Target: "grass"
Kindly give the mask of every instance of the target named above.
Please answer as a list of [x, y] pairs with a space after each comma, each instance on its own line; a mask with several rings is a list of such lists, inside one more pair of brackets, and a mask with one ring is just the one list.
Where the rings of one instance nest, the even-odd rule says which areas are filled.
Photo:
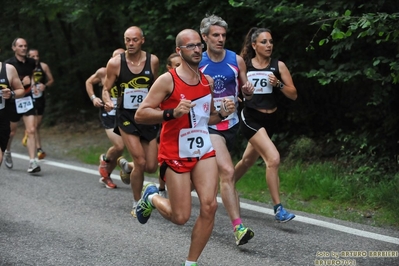
[[[297, 210], [329, 217], [377, 226], [399, 227], [399, 215], [397, 211], [399, 204], [399, 174], [390, 180], [369, 185], [362, 183], [360, 177], [348, 176], [343, 169], [331, 163], [319, 163], [305, 164], [298, 162], [294, 164], [282, 164], [279, 171], [281, 200], [286, 208], [293, 211]], [[256, 163], [236, 185], [241, 197], [271, 205], [272, 203], [265, 179], [265, 165], [260, 161]], [[98, 157], [108, 149], [110, 143], [104, 142], [97, 145], [80, 147], [71, 150], [67, 153], [74, 156], [82, 162], [90, 164], [98, 164]], [[124, 158], [131, 158], [125, 149]], [[157, 173], [145, 175], [152, 177], [157, 177]]]
[[[399, 173], [392, 179], [373, 184], [362, 183], [361, 179], [346, 174], [343, 169], [331, 163], [314, 163], [307, 165], [298, 162], [293, 165], [282, 165], [279, 172], [281, 201], [289, 210], [297, 210], [329, 217], [377, 226], [399, 227], [399, 217], [398, 213], [399, 199], [397, 196], [399, 193]], [[241, 197], [272, 205], [265, 179], [265, 165], [253, 165], [251, 170], [237, 183], [237, 188], [240, 193]]]

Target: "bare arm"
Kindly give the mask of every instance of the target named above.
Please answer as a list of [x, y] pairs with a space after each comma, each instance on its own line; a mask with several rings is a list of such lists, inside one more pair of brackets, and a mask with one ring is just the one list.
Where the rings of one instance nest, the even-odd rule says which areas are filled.
[[[15, 94], [15, 98], [20, 98], [24, 96], [25, 95], [25, 91], [21, 81], [15, 68], [15, 67], [9, 64], [5, 64], [6, 68], [7, 77], [9, 81], [10, 86]], [[11, 91], [8, 87], [8, 89], [3, 90], [3, 97], [8, 100], [11, 96]]]
[[114, 108], [114, 104], [110, 96], [110, 91], [118, 77], [120, 69], [121, 63], [121, 57], [119, 56], [115, 56], [108, 61], [106, 68], [106, 74], [103, 86], [102, 94], [102, 98], [104, 105], [105, 111], [109, 112]]
[[252, 98], [254, 90], [254, 87], [252, 83], [248, 81], [247, 76], [247, 70], [245, 62], [241, 56], [238, 55], [236, 56], [239, 68], [239, 80], [241, 87], [241, 91], [243, 95], [246, 100], [250, 100]]
[[94, 85], [101, 83], [103, 81], [104, 81], [106, 73], [106, 69], [107, 68], [103, 67], [99, 69], [96, 72], [88, 78], [85, 83], [86, 87], [86, 91], [92, 102], [95, 107], [102, 107], [103, 105], [101, 98], [99, 98], [95, 95], [94, 90]]
[[156, 80], [159, 76], [159, 60], [157, 56], [153, 55], [151, 55], [151, 68], [154, 76], [154, 80]]
[[[163, 111], [158, 108], [162, 101], [172, 92], [173, 88], [173, 82], [171, 74], [167, 72], [161, 75], [153, 84], [148, 94], [140, 105], [136, 112], [134, 119], [139, 124], [157, 124], [163, 122]], [[182, 117], [182, 113], [179, 117], [179, 113], [175, 110], [173, 114], [175, 118]]]
[[279, 61], [278, 64], [281, 77], [282, 81], [284, 85], [281, 91], [286, 97], [292, 100], [296, 100], [297, 98], [297, 92], [296, 87], [295, 87], [290, 73], [286, 65], [281, 61]]
[[54, 81], [54, 79], [50, 69], [48, 65], [47, 64], [42, 62], [41, 64], [44, 72], [46, 74], [47, 80], [46, 84], [43, 84], [47, 87], [49, 87], [53, 85]]

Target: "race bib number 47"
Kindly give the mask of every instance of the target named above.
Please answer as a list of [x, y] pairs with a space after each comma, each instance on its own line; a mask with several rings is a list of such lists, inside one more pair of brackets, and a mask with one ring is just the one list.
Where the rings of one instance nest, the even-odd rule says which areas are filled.
[[0, 89], [0, 110], [5, 108], [5, 101], [2, 96], [2, 92]]
[[16, 110], [18, 114], [22, 114], [27, 112], [32, 109], [33, 109], [34, 106], [33, 105], [32, 98], [29, 96], [21, 98], [15, 100], [16, 106]]

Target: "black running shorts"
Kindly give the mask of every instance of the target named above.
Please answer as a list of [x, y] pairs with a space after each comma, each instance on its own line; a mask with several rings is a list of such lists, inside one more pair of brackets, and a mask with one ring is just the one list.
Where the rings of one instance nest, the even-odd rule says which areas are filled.
[[137, 124], [134, 120], [135, 110], [131, 110], [119, 109], [117, 111], [117, 124], [118, 128], [128, 134], [130, 134], [138, 136], [142, 139], [143, 139], [149, 142], [157, 137], [157, 136], [159, 129], [159, 124], [151, 125], [147, 125]]

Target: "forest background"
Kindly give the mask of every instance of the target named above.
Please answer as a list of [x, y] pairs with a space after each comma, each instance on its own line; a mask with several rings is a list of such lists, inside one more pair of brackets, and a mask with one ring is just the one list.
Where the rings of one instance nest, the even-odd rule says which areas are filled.
[[[285, 62], [291, 73], [298, 92], [298, 98], [295, 102], [285, 99], [280, 92], [276, 92], [279, 102], [279, 129], [274, 138], [283, 158], [307, 165], [316, 162], [327, 162], [340, 166], [354, 186], [366, 184], [371, 187], [382, 182], [389, 186], [390, 197], [399, 204], [399, 114], [399, 2], [395, 0], [358, 1], [354, 0], [321, 1], [309, 0], [297, 1], [221, 0], [216, 2], [212, 0], [119, 1], [89, 0], [43, 0], [31, 1], [24, 0], [2, 1], [2, 18], [0, 22], [0, 62], [12, 56], [11, 43], [17, 37], [25, 37], [30, 48], [39, 48], [41, 60], [49, 65], [55, 78], [55, 85], [46, 91], [48, 104], [44, 124], [49, 127], [62, 123], [84, 123], [98, 116], [85, 91], [85, 80], [99, 68], [105, 66], [115, 48], [124, 47], [123, 34], [128, 27], [135, 25], [141, 27], [145, 35], [143, 50], [157, 55], [161, 62], [161, 73], [165, 71], [166, 57], [175, 50], [175, 35], [184, 28], [199, 29], [200, 20], [207, 14], [215, 14], [225, 19], [229, 25], [226, 48], [239, 53], [245, 36], [251, 27], [266, 27], [272, 30], [274, 45], [273, 56]], [[238, 158], [242, 153], [246, 142], [238, 142], [233, 155]]]

